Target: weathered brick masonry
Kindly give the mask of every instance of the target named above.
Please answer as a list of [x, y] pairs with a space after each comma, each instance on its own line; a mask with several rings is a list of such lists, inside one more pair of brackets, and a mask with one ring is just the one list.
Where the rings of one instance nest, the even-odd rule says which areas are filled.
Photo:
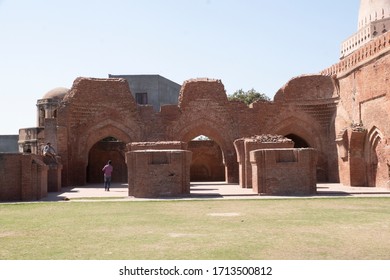
[[6, 154], [0, 153], [0, 201], [22, 201], [37, 200], [46, 196], [48, 191], [47, 181], [48, 171], [48, 166], [43, 161], [41, 156], [30, 154]]
[[252, 169], [252, 184], [254, 193], [269, 195], [311, 195], [316, 194], [316, 165], [317, 157], [316, 150], [308, 148], [298, 148], [294, 149], [282, 148], [280, 149], [263, 149], [255, 150], [250, 152], [250, 161]]
[[[240, 181], [240, 170], [234, 141], [241, 138], [266, 134], [281, 135], [293, 140], [295, 148], [311, 148], [317, 150], [316, 177], [319, 182], [340, 182], [345, 185], [380, 187], [389, 187], [390, 171], [389, 125], [390, 113], [389, 91], [390, 87], [390, 35], [385, 33], [344, 58], [340, 62], [318, 74], [296, 77], [287, 82], [275, 95], [273, 102], [258, 102], [247, 106], [240, 102], [228, 100], [222, 81], [211, 79], [194, 79], [185, 81], [182, 85], [177, 105], [163, 105], [158, 113], [150, 106], [136, 104], [125, 79], [76, 78], [71, 89], [60, 97], [48, 96], [39, 102], [49, 113], [40, 112], [39, 127], [20, 130], [19, 143], [24, 152], [40, 154], [40, 149], [45, 142], [50, 141], [56, 149], [63, 165], [61, 176], [62, 186], [83, 185], [98, 179], [105, 158], [112, 158], [117, 180], [127, 181], [127, 166], [125, 160], [125, 144], [134, 142], [178, 141], [188, 143], [197, 136], [204, 135], [212, 139], [221, 151], [218, 164], [222, 164], [226, 182], [235, 183]], [[3, 198], [14, 199], [35, 196], [22, 194], [19, 180], [28, 180], [24, 177], [11, 180], [15, 190], [8, 187], [3, 179], [0, 192]], [[2, 170], [16, 170], [22, 166], [19, 159], [12, 163], [15, 159], [13, 155], [2, 155]], [[202, 166], [201, 157], [195, 155], [193, 163]], [[105, 139], [115, 139], [116, 143], [101, 143]]]
[[261, 149], [270, 149], [293, 148], [295, 143], [290, 139], [286, 138], [282, 136], [274, 135], [259, 135], [246, 138], [241, 138], [234, 141], [234, 145], [237, 153], [237, 159], [239, 163], [239, 183], [241, 187], [246, 188], [252, 188], [253, 186], [252, 180], [253, 176], [252, 172], [253, 168], [250, 159], [250, 152]]
[[339, 93], [336, 80], [331, 77], [319, 75], [297, 77], [292, 80], [276, 94], [274, 102], [260, 102], [247, 106], [239, 102], [229, 102], [221, 80], [205, 79], [188, 80], [183, 84], [177, 105], [164, 105], [159, 112], [154, 112], [151, 106], [137, 106], [130, 92], [127, 82], [122, 79], [110, 79], [78, 78], [59, 106], [56, 119], [57, 125], [51, 127], [51, 137], [56, 136], [52, 141], [56, 143], [58, 152], [62, 159], [63, 166], [62, 179], [63, 186], [83, 185], [94, 180], [90, 177], [98, 176], [105, 156], [114, 158], [113, 165], [118, 167], [116, 176], [123, 179], [125, 175], [120, 173], [125, 163], [125, 148], [116, 148], [105, 154], [103, 146], [99, 141], [108, 137], [112, 137], [125, 144], [130, 142], [181, 141], [187, 143], [199, 135], [205, 135], [212, 139], [220, 148], [224, 170], [224, 177], [227, 182], [239, 183], [239, 171], [236, 151], [233, 144], [236, 139], [255, 135], [271, 133], [292, 137], [295, 143], [300, 143], [318, 150], [319, 158], [317, 169], [318, 177], [325, 181], [338, 182], [338, 171], [334, 164], [337, 159], [334, 126], [333, 122], [336, 112]]
[[185, 149], [187, 145], [183, 142], [175, 141], [151, 142], [131, 143], [127, 145], [129, 150], [126, 154], [126, 160], [128, 168], [128, 172], [129, 178], [128, 182], [129, 186], [129, 196], [140, 197], [164, 197], [181, 196], [190, 194], [190, 174], [191, 152]]
[[207, 141], [203, 140], [193, 141], [188, 142], [188, 148], [192, 153], [192, 160], [190, 168], [191, 172], [190, 176], [192, 181], [225, 181], [225, 171], [223, 163], [223, 159], [221, 149], [215, 141], [209, 140]]
[[356, 51], [338, 63], [323, 71], [323, 74], [333, 75], [337, 80], [340, 91], [340, 96], [338, 100], [337, 113], [335, 117], [335, 128], [338, 151], [337, 165], [339, 166], [340, 180], [344, 185], [365, 186], [377, 186], [390, 187], [389, 181], [390, 173], [390, 152], [389, 143], [390, 127], [389, 123], [390, 115], [389, 88], [390, 70], [390, 33], [385, 33]]

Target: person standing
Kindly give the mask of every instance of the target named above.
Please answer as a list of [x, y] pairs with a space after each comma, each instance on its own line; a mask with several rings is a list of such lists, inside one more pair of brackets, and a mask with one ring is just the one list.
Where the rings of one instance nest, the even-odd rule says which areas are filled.
[[113, 168], [111, 160], [109, 160], [107, 164], [104, 166], [102, 170], [104, 174], [104, 183], [105, 191], [109, 191], [110, 189], [111, 181], [111, 177], [113, 170]]
[[53, 147], [52, 147], [50, 142], [48, 142], [44, 147], [42, 151], [42, 152], [45, 157], [49, 157], [50, 158], [55, 162], [57, 162], [56, 157], [56, 153]]

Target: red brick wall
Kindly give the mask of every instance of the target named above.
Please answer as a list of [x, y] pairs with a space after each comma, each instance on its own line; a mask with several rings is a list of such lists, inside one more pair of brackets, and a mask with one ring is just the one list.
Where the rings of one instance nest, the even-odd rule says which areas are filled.
[[[318, 169], [323, 171], [325, 180], [337, 181], [337, 167], [328, 162], [331, 157], [336, 158], [336, 146], [334, 142], [334, 131], [332, 119], [336, 111], [335, 98], [337, 87], [333, 78], [315, 75], [293, 78], [275, 97], [276, 102], [259, 102], [248, 106], [237, 101], [229, 102], [222, 82], [218, 80], [206, 79], [189, 80], [184, 83], [180, 93], [178, 106], [174, 105], [163, 106], [160, 112], [155, 112], [148, 106], [137, 107], [126, 82], [121, 79], [100, 79], [78, 78], [58, 111], [57, 141], [59, 153], [63, 159], [63, 185], [84, 184], [91, 179], [87, 174], [90, 152], [93, 146], [103, 138], [111, 136], [125, 143], [134, 142], [178, 141], [188, 142], [200, 135], [204, 135], [214, 140], [221, 150], [224, 161], [224, 177], [227, 182], [234, 183], [239, 182], [239, 171], [236, 152], [233, 144], [234, 140], [242, 137], [269, 133], [285, 135], [294, 133], [319, 151]], [[315, 103], [312, 98], [318, 98]]]
[[316, 193], [316, 165], [317, 155], [314, 149], [307, 148], [305, 149], [263, 149], [250, 152], [250, 159], [252, 170], [253, 191], [260, 194], [273, 195], [311, 195]]
[[14, 154], [0, 153], [0, 201], [15, 201], [24, 200], [22, 201], [36, 200], [45, 197], [47, 194], [47, 167], [43, 162], [40, 156], [28, 154]]
[[167, 136], [172, 140], [178, 140], [188, 142], [200, 135], [204, 135], [216, 142], [222, 151], [225, 162], [225, 178], [227, 182], [238, 182], [238, 171], [233, 141], [238, 138], [240, 131], [232, 113], [230, 104], [225, 91], [224, 86], [220, 80], [204, 79], [197, 79], [195, 80], [189, 80], [184, 83], [181, 90], [179, 98], [179, 108], [181, 113], [177, 119], [167, 124]]
[[91, 148], [98, 142], [107, 137], [113, 137], [124, 143], [128, 143], [135, 140], [140, 140], [141, 136], [139, 118], [136, 104], [132, 95], [131, 95], [127, 81], [123, 79], [106, 79], [78, 78], [75, 81], [71, 90], [65, 97], [62, 106], [58, 111], [58, 119], [59, 127], [66, 127], [66, 131], [62, 130], [60, 136], [66, 136], [66, 145], [60, 143], [58, 152], [62, 157], [64, 161], [63, 181], [64, 185], [74, 184], [79, 185], [84, 185], [87, 181], [87, 174], [88, 158]]
[[[239, 182], [241, 187], [246, 188], [252, 188], [253, 186], [252, 180], [253, 178], [252, 174], [253, 170], [250, 160], [250, 152], [261, 149], [266, 149], [289, 148], [293, 148], [294, 144], [291, 140], [285, 139], [285, 141], [277, 141], [273, 142], [269, 141], [263, 142], [258, 139], [254, 138], [242, 138], [240, 139], [236, 139], [234, 143], [237, 154], [237, 160], [239, 163], [240, 171], [240, 175]], [[261, 138], [263, 136], [257, 136], [257, 138]], [[277, 139], [278, 135], [273, 138]], [[272, 138], [271, 136], [267, 138]]]
[[[184, 83], [180, 94], [178, 106], [172, 105], [163, 106], [160, 112], [154, 112], [147, 106], [137, 107], [125, 82], [119, 79], [78, 79], [59, 110], [57, 131], [59, 152], [64, 160], [63, 183], [85, 184], [89, 152], [95, 143], [108, 136], [112, 136], [125, 143], [137, 141], [181, 141], [188, 142], [200, 135], [205, 135], [214, 140], [221, 149], [225, 164], [225, 179], [229, 182], [238, 182], [239, 172], [236, 153], [233, 143], [237, 138], [261, 134], [277, 134], [284, 135], [293, 134], [303, 139], [312, 148], [318, 150], [317, 174], [321, 181], [337, 182], [341, 180], [345, 182], [364, 181], [364, 185], [384, 185], [388, 181], [387, 144], [389, 129], [386, 121], [389, 117], [387, 90], [388, 92], [389, 58], [385, 56], [371, 63], [365, 64], [355, 71], [339, 77], [312, 75], [303, 76], [291, 79], [275, 96], [275, 102], [260, 102], [247, 106], [239, 102], [228, 102], [222, 81], [205, 79], [191, 80]], [[353, 160], [341, 161], [335, 140], [339, 134], [353, 123], [362, 121], [367, 133], [360, 161], [355, 155]], [[365, 179], [354, 179], [362, 169], [366, 169]]]
[[136, 197], [146, 197], [150, 198], [159, 197], [168, 197], [188, 195], [190, 192], [190, 172], [191, 152], [182, 150], [172, 149], [174, 150], [141, 150], [131, 151], [126, 153], [126, 160], [128, 164], [129, 184], [129, 195]]
[[[371, 42], [340, 62], [341, 68], [337, 71], [340, 90], [340, 98], [335, 125], [336, 134], [341, 135], [343, 131], [348, 131], [344, 146], [348, 149], [348, 156], [344, 159], [338, 156], [338, 163], [341, 183], [346, 185], [363, 186], [373, 186], [389, 187], [389, 160], [390, 156], [388, 142], [389, 144], [390, 126], [388, 121], [390, 117], [389, 87], [390, 71], [390, 46], [388, 42], [390, 34], [386, 34]], [[357, 137], [358, 133], [352, 131], [357, 128], [365, 135]]]
[[[390, 107], [389, 100], [389, 82], [390, 72], [389, 68], [390, 56], [390, 33], [388, 32], [366, 44], [359, 49], [336, 64], [323, 71], [323, 75], [334, 75], [339, 83], [340, 97], [335, 124], [335, 135], [342, 135], [344, 130], [350, 132], [344, 143], [342, 150], [348, 149], [347, 157], [337, 156], [337, 163], [341, 182], [346, 185], [358, 185], [390, 187], [389, 168], [389, 127], [388, 123]], [[363, 141], [364, 148], [350, 147], [351, 142], [355, 142], [352, 136], [352, 125], [359, 124], [366, 133], [365, 139]]]
[[[316, 165], [318, 180], [332, 182], [341, 182], [347, 185], [390, 186], [390, 149], [389, 144], [390, 126], [388, 121], [390, 117], [389, 87], [390, 73], [390, 34], [386, 33], [361, 48], [335, 65], [323, 71], [321, 75], [306, 75], [292, 78], [275, 95], [274, 102], [258, 102], [248, 106], [236, 101], [229, 102], [223, 84], [220, 80], [206, 79], [195, 79], [184, 82], [177, 105], [163, 105], [160, 112], [154, 112], [150, 106], [137, 106], [125, 79], [77, 78], [58, 109], [56, 119], [45, 120], [44, 139], [38, 139], [43, 143], [49, 141], [55, 144], [63, 163], [62, 186], [82, 185], [101, 176], [98, 170], [103, 163], [103, 159], [108, 155], [116, 161], [119, 170], [125, 169], [123, 158], [111, 150], [107, 153], [93, 145], [110, 136], [124, 143], [137, 142], [176, 141], [188, 142], [200, 135], [205, 135], [214, 140], [220, 148], [224, 162], [224, 177], [227, 182], [236, 183], [240, 177], [236, 151], [233, 144], [236, 139], [262, 134], [295, 135], [307, 142], [308, 146], [317, 150], [318, 158]], [[1, 196], [9, 200], [18, 197], [26, 199], [44, 194], [42, 166], [34, 160], [2, 155], [0, 162], [2, 166]], [[123, 181], [125, 172], [121, 171], [117, 173]], [[28, 173], [19, 174], [17, 170], [28, 170]], [[360, 134], [353, 130], [357, 127], [362, 130]]]

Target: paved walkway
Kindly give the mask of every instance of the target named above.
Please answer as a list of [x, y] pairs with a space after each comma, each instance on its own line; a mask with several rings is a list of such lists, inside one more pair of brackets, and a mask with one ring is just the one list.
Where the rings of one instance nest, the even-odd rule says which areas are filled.
[[[109, 192], [104, 190], [103, 184], [93, 184], [81, 187], [70, 187], [62, 188], [62, 192], [51, 192], [41, 201], [57, 201], [74, 200], [72, 201], [93, 200], [146, 200], [139, 198], [129, 197], [128, 194], [127, 184], [114, 183], [111, 187]], [[195, 182], [191, 184], [191, 192], [189, 196], [174, 199], [253, 199], [286, 198], [282, 196], [260, 196], [252, 191], [252, 189], [244, 189], [236, 184], [228, 184], [224, 182], [203, 182], [201, 183]], [[317, 194], [310, 196], [303, 196], [315, 198], [334, 196], [348, 197], [365, 196], [373, 197], [378, 196], [390, 197], [390, 189], [382, 188], [354, 187], [346, 187], [339, 184], [317, 184]], [[301, 196], [290, 196], [287, 198], [299, 197]]]

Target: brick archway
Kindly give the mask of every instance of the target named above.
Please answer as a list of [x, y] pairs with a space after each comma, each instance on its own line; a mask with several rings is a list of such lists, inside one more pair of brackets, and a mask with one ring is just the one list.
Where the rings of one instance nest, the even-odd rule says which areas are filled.
[[223, 135], [225, 134], [220, 129], [216, 127], [215, 122], [205, 119], [199, 119], [191, 124], [186, 126], [176, 133], [177, 139], [185, 142], [189, 142], [196, 137], [200, 135], [206, 136], [215, 141], [222, 151], [223, 163], [225, 166], [225, 181], [229, 183], [238, 183], [238, 167], [236, 153], [235, 148], [234, 150], [233, 140], [224, 138]]
[[310, 146], [306, 141], [306, 140], [299, 136], [295, 134], [290, 134], [286, 135], [282, 135], [290, 139], [294, 142], [294, 148], [309, 148]]
[[378, 164], [380, 156], [386, 157], [382, 144], [383, 135], [381, 131], [375, 126], [369, 130], [366, 138], [365, 149], [365, 156], [367, 164], [366, 168], [367, 172], [367, 181], [366, 185], [370, 187], [375, 187], [379, 186], [383, 187], [386, 186], [389, 179], [389, 172], [388, 165], [383, 165]]
[[274, 133], [285, 136], [291, 135], [299, 142], [298, 146], [315, 148], [318, 152], [317, 169], [317, 182], [328, 182], [330, 177], [329, 174], [329, 170], [327, 158], [323, 148], [325, 146], [321, 139], [321, 135], [320, 130], [309, 123], [302, 119], [293, 116], [282, 121], [274, 127]]
[[321, 134], [309, 123], [299, 118], [293, 117], [284, 120], [273, 126], [273, 133], [285, 136], [288, 135], [294, 135], [305, 141], [309, 147], [312, 147], [320, 151], [322, 151], [323, 144], [322, 143], [320, 137]]
[[192, 153], [192, 160], [190, 170], [190, 181], [225, 181], [225, 169], [223, 157], [221, 149], [217, 143], [212, 139], [199, 139], [195, 138], [188, 142], [188, 148]]
[[126, 144], [130, 142], [139, 140], [139, 134], [136, 129], [132, 129], [125, 127], [121, 124], [110, 120], [108, 120], [103, 123], [90, 128], [83, 137], [80, 137], [80, 143], [84, 142], [85, 146], [85, 150], [82, 154], [84, 161], [88, 157], [88, 153], [91, 148], [99, 141], [107, 137], [113, 137], [122, 142]]
[[[107, 120], [103, 122], [92, 127], [82, 135], [79, 136], [78, 147], [75, 147], [74, 152], [77, 156], [75, 157], [77, 160], [75, 165], [78, 169], [72, 171], [73, 176], [75, 184], [84, 185], [87, 183], [87, 171], [89, 160], [90, 152], [94, 145], [99, 142], [103, 139], [107, 137], [113, 137], [119, 141], [125, 144], [139, 139], [139, 134], [136, 129], [132, 129], [125, 127], [119, 123], [115, 122], [111, 120]], [[117, 154], [116, 158], [120, 159], [120, 154]], [[123, 164], [123, 160], [118, 163], [122, 166]], [[124, 161], [124, 155], [123, 158]]]
[[111, 160], [114, 170], [112, 177], [112, 182], [127, 182], [127, 166], [125, 161], [126, 143], [119, 140], [114, 137], [107, 137], [94, 144], [89, 152], [87, 165], [86, 178], [86, 183], [96, 183], [103, 182], [102, 173], [102, 169], [105, 164], [107, 164], [108, 160]]

